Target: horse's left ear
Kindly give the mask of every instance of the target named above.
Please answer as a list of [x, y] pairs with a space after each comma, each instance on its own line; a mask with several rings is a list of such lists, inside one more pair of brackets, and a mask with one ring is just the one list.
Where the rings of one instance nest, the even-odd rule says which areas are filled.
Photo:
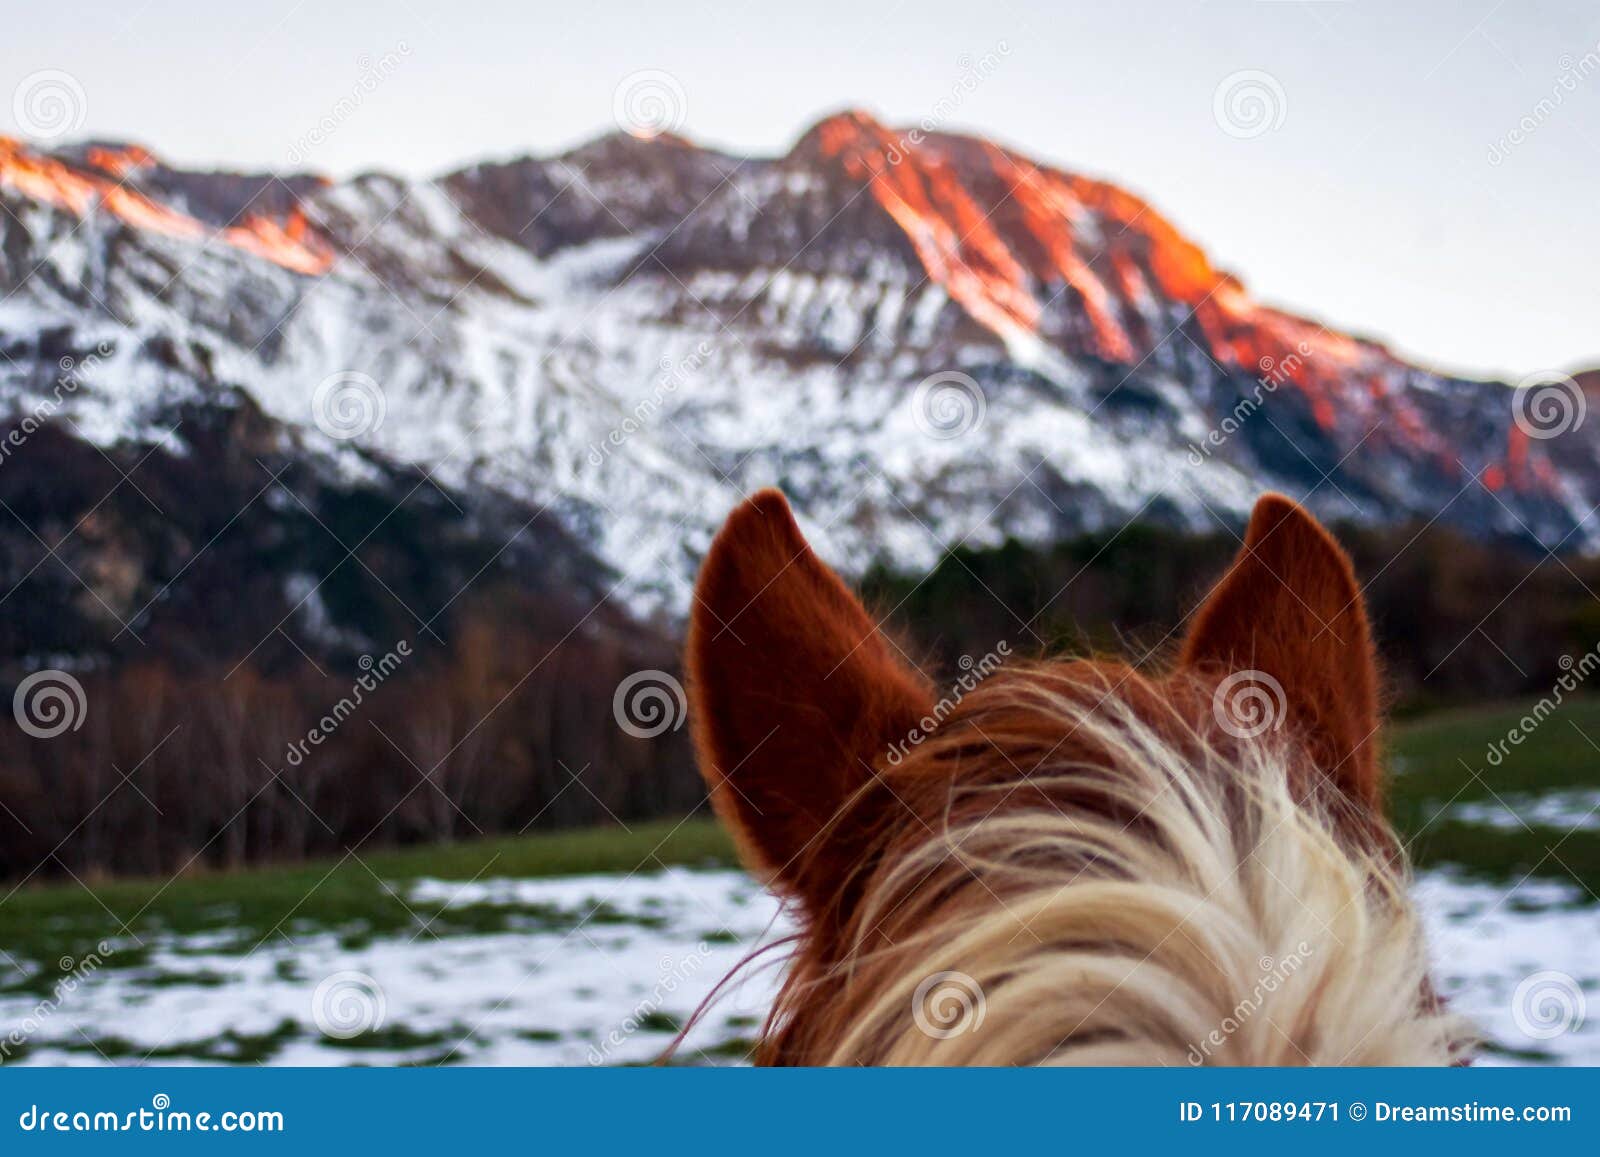
[[892, 744], [906, 736], [931, 707], [932, 696], [924, 679], [899, 657], [852, 592], [808, 546], [781, 492], [765, 489], [734, 510], [711, 546], [696, 584], [687, 649], [691, 712], [699, 761], [718, 815], [731, 830], [749, 867], [778, 886], [819, 906], [835, 895], [862, 861], [882, 823], [899, 807], [876, 773]]
[[1298, 504], [1280, 494], [1261, 497], [1252, 514], [1242, 551], [1197, 614], [1182, 651], [1182, 665], [1231, 673], [1258, 671], [1282, 687], [1282, 702], [1265, 705], [1268, 711], [1279, 711], [1307, 743], [1321, 770], [1351, 798], [1376, 809], [1380, 800], [1380, 783], [1376, 733], [1379, 727], [1378, 680], [1371, 635], [1361, 593], [1348, 557], [1324, 528]]

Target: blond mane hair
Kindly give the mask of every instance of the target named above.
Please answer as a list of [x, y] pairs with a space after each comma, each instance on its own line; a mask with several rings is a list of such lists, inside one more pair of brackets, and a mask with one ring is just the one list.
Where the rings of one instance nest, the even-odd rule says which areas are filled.
[[756, 1054], [766, 1064], [1444, 1064], [1464, 1060], [1474, 1035], [1436, 996], [1401, 847], [1384, 818], [1380, 678], [1370, 626], [1351, 561], [1309, 513], [1282, 495], [1259, 500], [1234, 563], [1191, 612], [1176, 653], [1145, 671], [1102, 659], [968, 666], [958, 694], [940, 693], [808, 545], [781, 493], [765, 490], [735, 509], [709, 551], [696, 586], [687, 653], [696, 746], [712, 802], [750, 868], [793, 904], [798, 928], [786, 978]]
[[[1428, 1065], [1458, 1062], [1472, 1044], [1472, 1029], [1428, 996], [1428, 963], [1420, 923], [1386, 842], [1355, 834], [1331, 802], [1295, 798], [1304, 753], [1276, 732], [1244, 742], [1196, 729], [1173, 710], [1152, 721], [1094, 666], [1021, 669], [997, 675], [963, 702], [961, 712], [909, 756], [927, 776], [952, 771], [943, 821], [890, 846], [864, 881], [842, 959], [832, 965], [799, 957], [774, 1011], [768, 1037], [782, 1050], [823, 1064], [1102, 1065]], [[1050, 736], [1067, 736], [1026, 777], [1026, 793], [1009, 766]]]

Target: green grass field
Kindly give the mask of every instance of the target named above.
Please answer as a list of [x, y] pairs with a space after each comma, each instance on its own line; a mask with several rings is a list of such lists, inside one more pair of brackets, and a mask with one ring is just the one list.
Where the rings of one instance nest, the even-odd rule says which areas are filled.
[[1590, 816], [1587, 831], [1517, 824], [1507, 831], [1438, 814], [1442, 807], [1560, 792], [1600, 790], [1600, 698], [1571, 701], [1546, 719], [1495, 768], [1486, 758], [1491, 744], [1504, 739], [1529, 705], [1452, 711], [1398, 726], [1390, 739], [1393, 769], [1390, 803], [1394, 823], [1409, 842], [1418, 867], [1450, 863], [1482, 877], [1513, 883], [1526, 875], [1573, 880], [1594, 895], [1600, 888], [1600, 815]]
[[[32, 982], [42, 989], [52, 978], [46, 962], [82, 957], [104, 938], [151, 938], [148, 933], [223, 933], [228, 946], [244, 953], [265, 939], [333, 928], [351, 942], [414, 928], [421, 917], [434, 935], [503, 929], [512, 913], [497, 907], [444, 909], [402, 900], [395, 892], [407, 882], [423, 878], [466, 880], [488, 877], [536, 878], [549, 876], [658, 870], [669, 865], [731, 865], [736, 861], [730, 841], [711, 819], [697, 817], [610, 828], [493, 838], [410, 849], [374, 851], [340, 859], [224, 873], [201, 873], [169, 880], [67, 881], [25, 886], [0, 902], [0, 948], [17, 961], [31, 960], [42, 966]], [[136, 947], [120, 947], [115, 959], [118, 968], [143, 964], [144, 953]], [[0, 982], [0, 993], [30, 981]]]
[[[355, 946], [375, 936], [416, 928], [420, 918], [433, 934], [495, 931], [528, 914], [492, 907], [433, 907], [400, 900], [391, 887], [424, 877], [458, 880], [505, 877], [526, 878], [585, 873], [625, 873], [674, 865], [727, 865], [735, 863], [731, 845], [709, 816], [615, 828], [491, 839], [451, 845], [365, 853], [340, 860], [174, 879], [34, 883], [16, 890], [0, 904], [0, 949], [16, 962], [33, 961], [39, 968], [0, 970], [0, 993], [47, 983], [56, 960], [81, 957], [103, 939], [149, 939], [151, 933], [212, 933], [219, 947], [244, 952], [265, 940], [333, 929]], [[1514, 726], [1523, 710], [1513, 707], [1453, 712], [1399, 725], [1389, 737], [1395, 765], [1391, 794], [1393, 814], [1419, 866], [1454, 865], [1469, 874], [1510, 885], [1528, 875], [1571, 880], [1600, 893], [1600, 830], [1500, 829], [1462, 821], [1444, 807], [1503, 797], [1600, 786], [1600, 698], [1571, 703], [1549, 718], [1498, 768], [1486, 763], [1487, 746]], [[138, 947], [123, 947], [116, 953], [117, 968], [142, 963]]]

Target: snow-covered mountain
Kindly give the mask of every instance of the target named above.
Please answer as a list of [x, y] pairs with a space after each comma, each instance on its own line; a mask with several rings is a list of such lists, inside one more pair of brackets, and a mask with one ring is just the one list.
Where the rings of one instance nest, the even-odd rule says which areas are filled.
[[[237, 474], [252, 450], [211, 432], [241, 425], [196, 416], [249, 409], [254, 436], [330, 485], [402, 498], [423, 485], [449, 503], [451, 525], [533, 567], [559, 564], [642, 611], [676, 617], [708, 535], [744, 491], [781, 484], [835, 561], [920, 572], [956, 543], [1043, 542], [1140, 518], [1201, 530], [1239, 521], [1264, 487], [1290, 491], [1327, 516], [1382, 524], [1414, 519], [1587, 551], [1600, 546], [1600, 442], [1580, 417], [1592, 388], [1561, 378], [1522, 390], [1437, 375], [1364, 341], [1261, 304], [1146, 203], [1111, 184], [1049, 168], [980, 138], [889, 129], [856, 112], [818, 123], [782, 158], [733, 157], [672, 137], [609, 136], [559, 156], [480, 164], [425, 182], [375, 173], [336, 183], [311, 175], [182, 172], [133, 145], [94, 144], [48, 151], [0, 139], [0, 402], [18, 430], [53, 421], [62, 437], [106, 450], [120, 467], [203, 455]], [[30, 471], [28, 434], [8, 445], [0, 474]], [[133, 618], [150, 613], [142, 590], [115, 604]]]

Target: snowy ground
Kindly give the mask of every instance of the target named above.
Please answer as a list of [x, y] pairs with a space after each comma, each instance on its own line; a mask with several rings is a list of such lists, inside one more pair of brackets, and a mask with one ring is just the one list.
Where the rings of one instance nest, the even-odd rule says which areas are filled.
[[[505, 919], [497, 931], [435, 938], [425, 926], [403, 936], [370, 939], [344, 930], [304, 930], [243, 954], [216, 935], [169, 936], [134, 967], [98, 969], [54, 1010], [42, 1012], [37, 995], [0, 996], [0, 1027], [33, 1023], [23, 1064], [248, 1062], [306, 1065], [421, 1063], [576, 1065], [637, 1063], [654, 1059], [714, 985], [756, 945], [781, 937], [788, 925], [772, 899], [740, 872], [671, 870], [651, 875], [419, 882], [405, 892], [420, 907], [496, 909]], [[1567, 1009], [1600, 991], [1600, 907], [1574, 888], [1531, 879], [1512, 889], [1435, 871], [1420, 878], [1415, 892], [1430, 924], [1442, 988], [1496, 1043], [1490, 1062], [1600, 1064], [1600, 1005], [1585, 1022], [1550, 1036]], [[776, 966], [758, 969], [721, 999], [690, 1034], [681, 1059], [701, 1063], [741, 1062], [777, 981]]]

